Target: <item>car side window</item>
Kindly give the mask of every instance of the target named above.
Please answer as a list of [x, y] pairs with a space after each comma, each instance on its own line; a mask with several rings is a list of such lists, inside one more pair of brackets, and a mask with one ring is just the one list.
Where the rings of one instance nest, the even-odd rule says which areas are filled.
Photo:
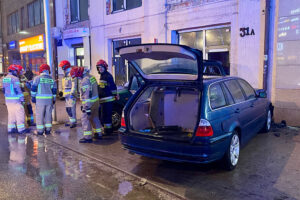
[[236, 80], [229, 80], [231, 81], [226, 81], [224, 82], [226, 86], [229, 90], [229, 91], [234, 99], [235, 103], [239, 103], [245, 101], [245, 98], [241, 89]]
[[206, 75], [221, 75], [220, 69], [216, 66], [210, 65], [208, 65], [204, 67], [204, 71], [203, 74]]
[[222, 107], [226, 105], [226, 101], [224, 96], [223, 91], [220, 85], [218, 84], [213, 84], [209, 89], [209, 96], [210, 104], [212, 109], [216, 109]]
[[244, 90], [247, 100], [252, 99], [254, 99], [256, 95], [255, 96], [255, 92], [254, 90], [249, 83], [248, 84], [245, 80], [239, 79], [238, 81], [243, 90]]
[[227, 87], [223, 84], [222, 84], [225, 97], [227, 101], [228, 105], [230, 105], [234, 104], [234, 102], [233, 98], [230, 93]]

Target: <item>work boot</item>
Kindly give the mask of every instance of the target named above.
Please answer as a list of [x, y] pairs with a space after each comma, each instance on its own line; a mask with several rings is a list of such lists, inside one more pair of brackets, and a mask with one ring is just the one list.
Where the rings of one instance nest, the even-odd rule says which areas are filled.
[[18, 133], [17, 129], [14, 128], [10, 131], [8, 131], [8, 134], [11, 134]]
[[26, 129], [24, 130], [19, 132], [19, 134], [23, 134], [30, 133], [31, 130], [30, 129]]
[[50, 130], [46, 130], [45, 133], [47, 135], [51, 134], [51, 131]]
[[78, 127], [77, 126], [77, 124], [73, 124], [69, 127], [72, 128]]
[[43, 132], [37, 132], [38, 135], [43, 135], [45, 133]]
[[83, 138], [79, 140], [79, 143], [91, 143], [94, 141], [90, 138]]
[[102, 135], [98, 133], [95, 133], [93, 137], [95, 139], [101, 140], [102, 139]]

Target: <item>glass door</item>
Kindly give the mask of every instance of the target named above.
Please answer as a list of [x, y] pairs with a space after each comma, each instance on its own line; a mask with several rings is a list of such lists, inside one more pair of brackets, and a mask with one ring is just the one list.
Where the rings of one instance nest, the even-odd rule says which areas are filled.
[[74, 48], [75, 52], [75, 65], [78, 66], [84, 66], [84, 49], [81, 45], [81, 47], [76, 47]]

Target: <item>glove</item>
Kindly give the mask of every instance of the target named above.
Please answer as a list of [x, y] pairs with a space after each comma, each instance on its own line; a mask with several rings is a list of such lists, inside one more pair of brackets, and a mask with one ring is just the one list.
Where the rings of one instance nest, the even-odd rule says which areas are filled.
[[32, 97], [31, 99], [32, 103], [36, 103], [36, 97]]

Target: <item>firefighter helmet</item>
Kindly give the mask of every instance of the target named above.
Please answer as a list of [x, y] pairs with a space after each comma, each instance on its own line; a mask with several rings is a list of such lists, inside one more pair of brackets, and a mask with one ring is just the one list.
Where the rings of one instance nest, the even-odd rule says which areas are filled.
[[80, 77], [82, 77], [84, 73], [84, 67], [73, 67], [70, 72], [70, 76], [73, 78]]
[[61, 69], [64, 70], [68, 70], [66, 69], [71, 68], [71, 65], [69, 61], [65, 60], [64, 60], [60, 62], [59, 67], [63, 68]]
[[39, 72], [42, 73], [43, 73], [43, 71], [47, 70], [50, 74], [50, 66], [47, 64], [42, 64], [39, 69]]
[[8, 71], [10, 72], [17, 71], [15, 72], [19, 73], [19, 69], [18, 65], [13, 64], [8, 67]]
[[107, 62], [101, 59], [97, 62], [96, 67], [97, 65], [97, 69], [99, 72], [98, 68], [101, 66], [105, 68], [107, 71], [108, 69], [108, 64], [106, 63]]
[[24, 68], [22, 67], [24, 66], [18, 65], [17, 65], [19, 73], [20, 74], [24, 74], [25, 72]]

